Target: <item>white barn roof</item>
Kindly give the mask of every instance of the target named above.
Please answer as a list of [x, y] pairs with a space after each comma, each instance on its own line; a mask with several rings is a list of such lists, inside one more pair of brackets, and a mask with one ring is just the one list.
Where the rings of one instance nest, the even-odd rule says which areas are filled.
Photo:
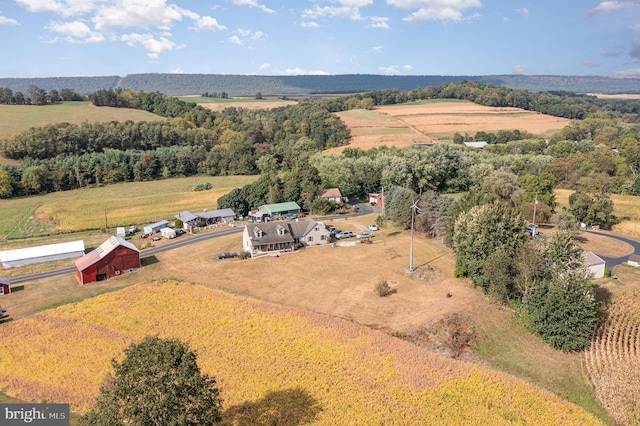
[[12, 250], [0, 251], [0, 261], [5, 262], [9, 262], [19, 260], [30, 259], [64, 254], [82, 251], [83, 253], [85, 249], [83, 240], [32, 247]]

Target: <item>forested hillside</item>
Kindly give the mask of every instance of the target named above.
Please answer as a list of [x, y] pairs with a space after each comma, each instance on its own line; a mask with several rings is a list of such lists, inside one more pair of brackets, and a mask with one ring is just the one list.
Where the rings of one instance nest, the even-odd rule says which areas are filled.
[[350, 93], [373, 90], [396, 89], [404, 91], [441, 85], [448, 82], [473, 81], [535, 92], [552, 91], [569, 91], [579, 93], [640, 93], [640, 79], [618, 79], [595, 76], [544, 76], [508, 75], [468, 76], [440, 76], [434, 75], [412, 76], [359, 74], [333, 75], [270, 76], [203, 74], [131, 74], [124, 77], [114, 76], [79, 77], [25, 78], [0, 78], [0, 87], [7, 87], [14, 91], [27, 92], [30, 85], [36, 85], [46, 91], [70, 88], [83, 95], [102, 89], [118, 88], [147, 91], [157, 91], [172, 96], [189, 95], [198, 95], [208, 92], [225, 92], [232, 96], [252, 96], [259, 92], [263, 95], [273, 95], [286, 96], [319, 93]]

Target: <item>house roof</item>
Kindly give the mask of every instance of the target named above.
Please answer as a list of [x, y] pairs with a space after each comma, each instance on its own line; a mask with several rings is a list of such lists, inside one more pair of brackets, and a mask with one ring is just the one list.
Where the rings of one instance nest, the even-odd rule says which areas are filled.
[[138, 252], [140, 251], [131, 243], [119, 237], [112, 236], [97, 248], [86, 255], [77, 260], [76, 261], [76, 268], [81, 271], [92, 265], [107, 255], [115, 249], [120, 246], [126, 247], [131, 250]]
[[478, 148], [484, 148], [487, 144], [488, 143], [483, 141], [479, 141], [477, 142], [463, 142], [463, 144], [465, 147]]
[[584, 254], [584, 263], [589, 266], [593, 266], [603, 264], [605, 264], [605, 261], [601, 258], [592, 252], [590, 251], [585, 251]]
[[272, 204], [268, 204], [260, 206], [257, 210], [271, 214], [276, 214], [280, 212], [284, 212], [294, 210], [301, 210], [300, 206], [295, 202], [289, 202], [280, 203]]
[[84, 251], [85, 249], [83, 240], [69, 242], [19, 249], [0, 251], [0, 261], [7, 262], [25, 259], [30, 259], [75, 252]]
[[[288, 242], [292, 242], [297, 238], [303, 237], [318, 225], [317, 221], [309, 219], [304, 219], [290, 222], [282, 222], [250, 223], [246, 225], [246, 230], [253, 242], [260, 244], [264, 244]], [[256, 229], [259, 229], [262, 233], [261, 237], [256, 237]], [[284, 233], [279, 233], [277, 229], [284, 229]]]
[[214, 210], [210, 211], [206, 210], [207, 211], [198, 212], [184, 211], [176, 215], [175, 214], [175, 218], [182, 220], [184, 222], [188, 222], [197, 219], [206, 219], [232, 217], [236, 216], [235, 212], [232, 209], [228, 208], [226, 209]]
[[628, 261], [637, 262], [639, 262], [640, 264], [640, 255], [634, 253], [629, 256]]
[[4, 284], [9, 285], [10, 283], [10, 279], [8, 278], [0, 277], [0, 284]]
[[329, 188], [322, 190], [318, 190], [317, 195], [321, 197], [328, 198], [340, 198], [343, 196], [338, 188]]
[[156, 222], [146, 226], [149, 227], [153, 228], [157, 226], [160, 226], [168, 224], [168, 221], [166, 220], [163, 220]]

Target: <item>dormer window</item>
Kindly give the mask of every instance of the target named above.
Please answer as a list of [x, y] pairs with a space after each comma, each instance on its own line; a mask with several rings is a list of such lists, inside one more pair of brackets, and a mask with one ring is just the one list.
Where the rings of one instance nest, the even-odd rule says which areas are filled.
[[283, 226], [279, 225], [278, 224], [277, 229], [276, 227], [278, 235], [282, 236], [285, 235], [286, 230], [285, 229]]
[[261, 238], [263, 235], [263, 231], [259, 228], [256, 227], [254, 230], [254, 234], [256, 238]]

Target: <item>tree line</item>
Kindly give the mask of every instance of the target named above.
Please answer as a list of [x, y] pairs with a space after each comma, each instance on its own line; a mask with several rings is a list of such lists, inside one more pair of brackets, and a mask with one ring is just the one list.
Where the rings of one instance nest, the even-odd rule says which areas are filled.
[[13, 90], [7, 87], [0, 87], [0, 104], [11, 105], [44, 105], [67, 101], [80, 101], [85, 99], [73, 90], [66, 88], [60, 90], [52, 89], [47, 92], [36, 85], [30, 84], [26, 93], [19, 91], [13, 92]]

